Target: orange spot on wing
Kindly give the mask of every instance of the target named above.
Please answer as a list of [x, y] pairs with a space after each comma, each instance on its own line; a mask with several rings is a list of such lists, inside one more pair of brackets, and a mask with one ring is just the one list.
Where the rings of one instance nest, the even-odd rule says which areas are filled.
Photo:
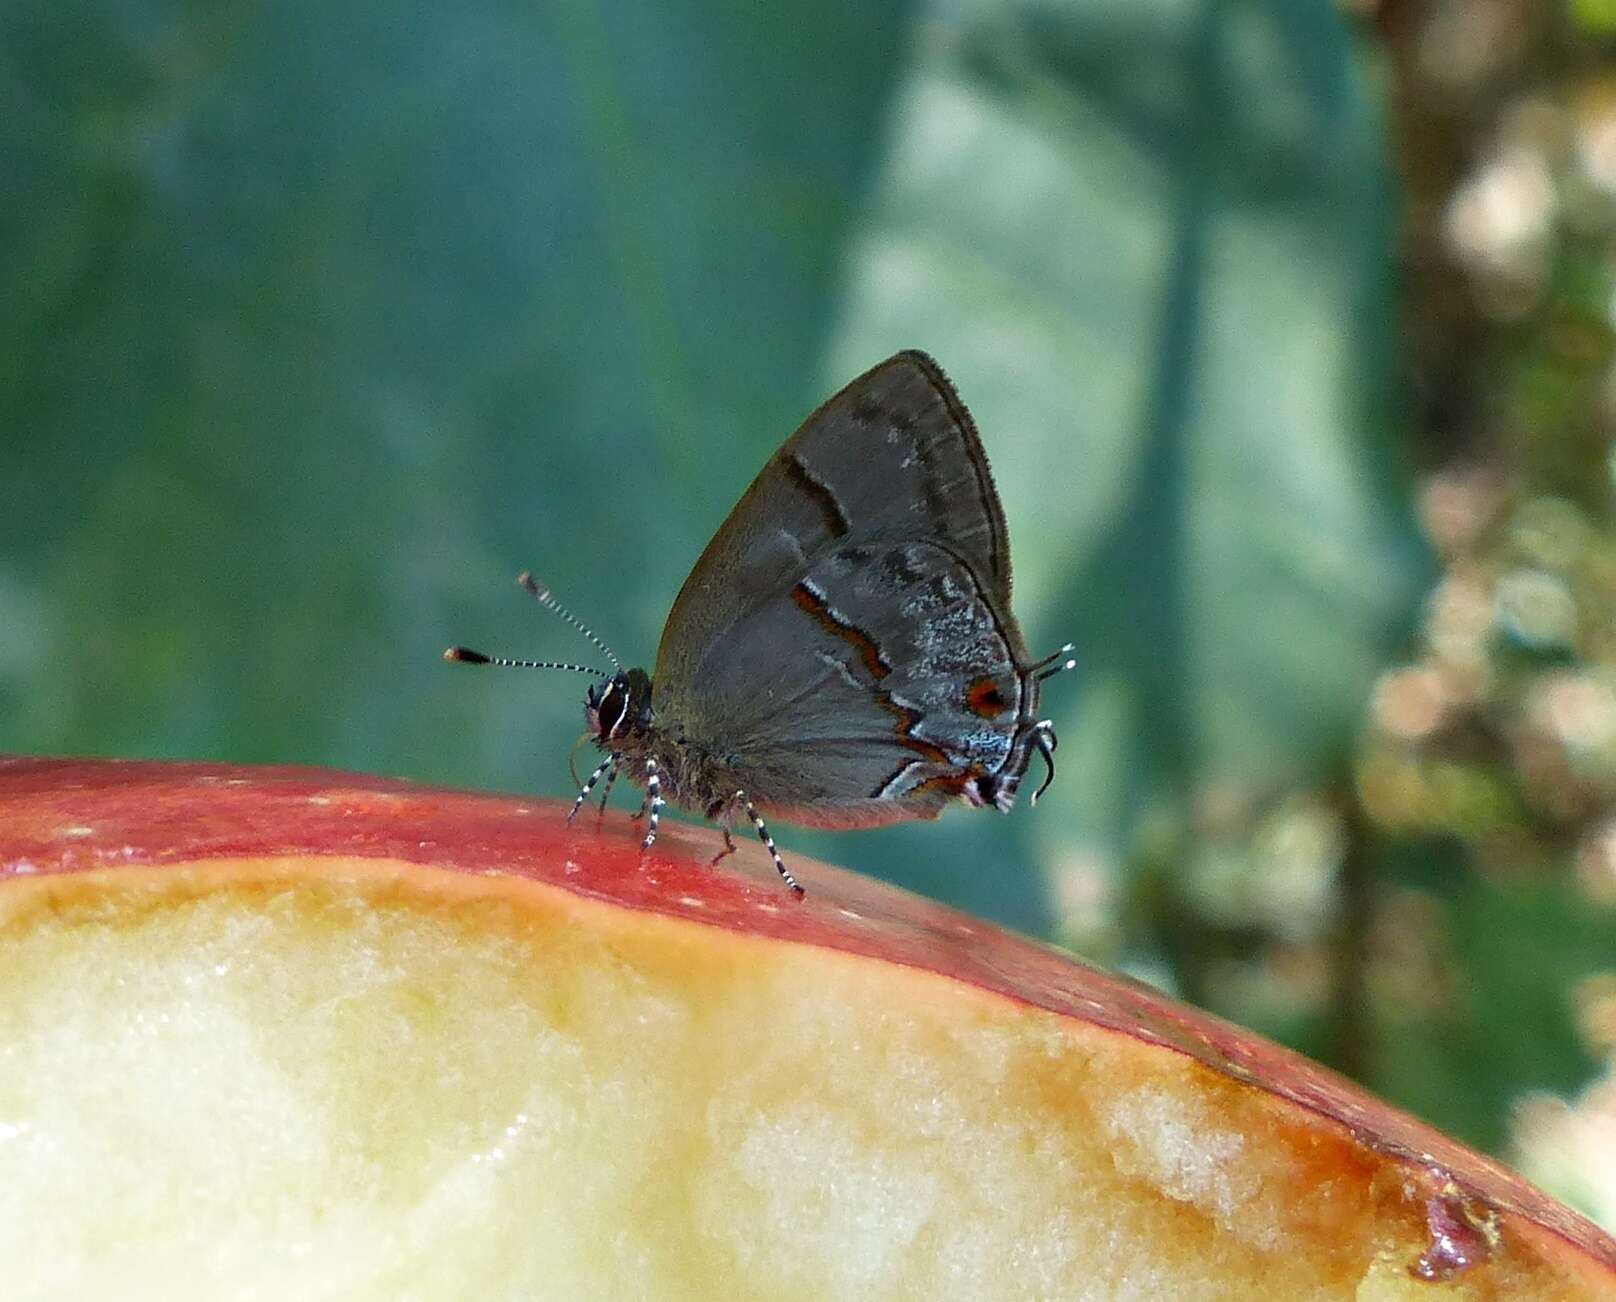
[[1000, 690], [997, 680], [991, 677], [981, 677], [972, 682], [967, 689], [966, 702], [968, 709], [977, 716], [988, 719], [994, 718], [1005, 712], [1009, 707], [1009, 703]]

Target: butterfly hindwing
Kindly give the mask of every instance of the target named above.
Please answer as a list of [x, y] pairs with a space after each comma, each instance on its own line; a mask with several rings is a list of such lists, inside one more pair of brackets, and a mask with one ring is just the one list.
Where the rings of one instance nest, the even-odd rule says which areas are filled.
[[[683, 724], [693, 745], [719, 745], [730, 755], [734, 785], [750, 792], [759, 805], [798, 823], [822, 826], [862, 826], [935, 815], [974, 781], [990, 780], [1004, 766], [1019, 722], [1035, 711], [1037, 681], [1019, 670], [1019, 635], [1005, 625], [971, 570], [949, 546], [934, 539], [841, 547], [826, 554], [787, 589], [753, 606], [725, 632], [722, 668], [697, 678], [679, 699], [663, 698], [659, 711]], [[756, 685], [748, 692], [735, 691], [737, 681]]]

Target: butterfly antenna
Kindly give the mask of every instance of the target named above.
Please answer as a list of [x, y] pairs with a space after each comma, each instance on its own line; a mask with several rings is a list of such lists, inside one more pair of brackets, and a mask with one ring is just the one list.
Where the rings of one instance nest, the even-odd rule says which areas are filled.
[[503, 667], [516, 667], [564, 670], [582, 673], [603, 679], [611, 677], [609, 673], [595, 668], [560, 662], [544, 662], [487, 655], [468, 648], [455, 646], [445, 649], [443, 657], [446, 661]]
[[518, 576], [517, 582], [533, 596], [542, 606], [546, 607], [580, 632], [598, 649], [603, 652], [618, 671], [622, 672], [623, 666], [616, 656], [595, 633], [557, 602], [548, 590], [539, 586], [530, 573], [525, 572]]

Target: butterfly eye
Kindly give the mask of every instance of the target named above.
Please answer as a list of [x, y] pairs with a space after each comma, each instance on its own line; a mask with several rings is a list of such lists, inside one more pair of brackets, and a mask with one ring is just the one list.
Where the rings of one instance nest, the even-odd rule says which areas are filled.
[[613, 680], [602, 691], [594, 707], [596, 732], [603, 741], [614, 737], [622, 725], [628, 704], [628, 694], [624, 685], [618, 680]]

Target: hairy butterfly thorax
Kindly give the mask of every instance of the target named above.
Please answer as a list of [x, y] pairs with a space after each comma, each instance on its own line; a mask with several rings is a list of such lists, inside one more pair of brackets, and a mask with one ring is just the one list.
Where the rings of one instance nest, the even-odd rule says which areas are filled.
[[1010, 607], [1009, 547], [1003, 514], [974, 424], [951, 384], [929, 356], [910, 350], [860, 376], [811, 415], [765, 466], [706, 548], [672, 606], [652, 672], [625, 668], [608, 647], [525, 574], [518, 580], [537, 600], [583, 633], [612, 663], [610, 672], [573, 664], [508, 659], [452, 647], [445, 658], [465, 662], [567, 670], [595, 676], [584, 701], [587, 735], [605, 754], [577, 794], [569, 822], [602, 782], [601, 809], [620, 773], [645, 789], [643, 848], [653, 845], [664, 802], [703, 814], [719, 823], [731, 853], [730, 827], [744, 817], [753, 824], [788, 887], [802, 893], [775, 846], [762, 814], [813, 826], [851, 828], [936, 816], [952, 802], [1009, 811], [1034, 753], [1047, 765], [1033, 804], [1054, 778], [1055, 730], [1038, 712], [1041, 682], [1075, 665], [1069, 644], [1043, 660], [1030, 658]]

